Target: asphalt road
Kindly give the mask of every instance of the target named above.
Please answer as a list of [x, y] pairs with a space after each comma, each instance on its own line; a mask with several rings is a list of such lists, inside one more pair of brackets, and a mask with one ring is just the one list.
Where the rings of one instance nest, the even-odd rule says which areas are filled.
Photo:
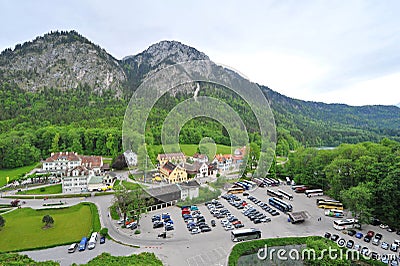
[[[22, 252], [37, 261], [50, 260], [58, 261], [63, 265], [69, 265], [73, 263], [85, 263], [103, 252], [107, 252], [117, 256], [143, 252], [153, 252], [162, 260], [164, 265], [187, 265], [191, 266], [204, 265], [226, 265], [228, 255], [234, 244], [230, 239], [230, 232], [223, 229], [219, 221], [212, 231], [193, 235], [189, 233], [181, 217], [179, 207], [170, 207], [149, 213], [143, 217], [140, 223], [141, 234], [134, 235], [132, 230], [122, 228], [108, 216], [108, 208], [112, 203], [113, 195], [86, 198], [60, 199], [71, 205], [87, 200], [96, 204], [99, 210], [102, 227], [107, 227], [112, 238], [123, 244], [107, 241], [104, 245], [97, 244], [96, 249], [70, 254], [66, 253], [68, 246], [62, 246], [50, 249]], [[224, 199], [220, 199], [221, 203], [227, 208], [240, 220], [244, 223], [246, 228], [252, 227], [262, 229], [262, 238], [318, 235], [323, 236], [325, 232], [335, 233], [346, 240], [351, 239], [362, 246], [367, 246], [370, 250], [386, 254], [390, 253], [378, 247], [349, 236], [335, 230], [332, 225], [335, 218], [323, 216], [324, 211], [316, 207], [314, 198], [308, 198], [303, 194], [297, 194], [292, 192], [289, 186], [284, 185], [279, 188], [294, 194], [294, 200], [290, 202], [294, 207], [293, 211], [306, 211], [309, 218], [303, 223], [294, 225], [287, 221], [287, 216], [282, 213], [278, 216], [272, 217], [265, 212], [273, 220], [269, 223], [255, 225], [237, 209], [227, 203]], [[169, 231], [166, 239], [161, 239], [156, 236], [164, 229], [153, 229], [151, 225], [151, 216], [162, 212], [169, 212], [174, 222], [175, 230]], [[390, 233], [375, 226], [365, 225], [361, 231], [365, 234], [369, 229], [384, 234], [383, 241], [390, 243], [399, 238], [395, 233]], [[266, 203], [268, 198], [265, 188], [259, 188], [249, 193]], [[41, 208], [44, 200], [27, 200], [23, 206]], [[204, 205], [199, 205], [199, 209], [205, 217], [208, 225], [213, 218]], [[10, 199], [1, 198], [0, 203], [10, 203]], [[318, 217], [322, 217], [322, 221], [318, 221]], [[134, 244], [141, 248], [133, 248]], [[261, 212], [263, 210], [257, 206]]]

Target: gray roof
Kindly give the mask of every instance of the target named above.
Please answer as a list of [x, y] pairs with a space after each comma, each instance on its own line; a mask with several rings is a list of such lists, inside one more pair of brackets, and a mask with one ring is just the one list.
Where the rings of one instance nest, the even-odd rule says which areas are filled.
[[196, 180], [192, 179], [186, 182], [179, 183], [180, 186], [185, 187], [200, 187], [200, 185]]
[[167, 185], [148, 189], [146, 189], [146, 192], [153, 197], [165, 202], [166, 202], [174, 200], [179, 200], [181, 197], [181, 191], [178, 185], [176, 184], [169, 184], [171, 185]]

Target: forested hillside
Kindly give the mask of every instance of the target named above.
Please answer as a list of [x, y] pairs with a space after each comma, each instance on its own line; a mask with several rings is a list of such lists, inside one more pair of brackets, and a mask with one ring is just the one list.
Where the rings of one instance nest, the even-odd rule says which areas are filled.
[[[209, 59], [206, 55], [196, 49], [174, 41], [164, 41], [153, 45], [138, 55], [130, 56], [118, 61], [97, 45], [72, 30], [71, 32], [53, 32], [2, 52], [0, 56], [0, 146], [0, 168], [11, 168], [31, 164], [47, 157], [52, 151], [66, 150], [99, 155], [114, 156], [122, 151], [121, 142], [121, 129], [126, 107], [133, 92], [145, 78], [161, 68], [183, 61]], [[289, 151], [298, 147], [300, 143], [307, 146], [336, 146], [343, 142], [354, 143], [362, 141], [379, 141], [384, 137], [400, 140], [400, 108], [389, 106], [352, 107], [345, 105], [331, 105], [292, 99], [275, 92], [267, 87], [261, 86], [271, 105], [277, 126], [277, 155], [287, 155]], [[182, 143], [197, 143], [203, 137], [210, 136], [218, 143], [230, 145], [229, 138], [225, 128], [214, 120], [202, 118], [187, 122], [181, 132], [180, 139]], [[160, 99], [150, 114], [148, 122], [147, 143], [157, 145], [161, 143], [160, 134], [163, 121], [169, 110], [178, 103], [193, 96], [191, 92], [173, 95], [166, 95]], [[199, 95], [217, 97], [231, 106], [245, 122], [253, 142], [257, 142], [257, 123], [249, 108], [238, 96], [223, 90], [216, 92], [212, 86], [202, 84]]]

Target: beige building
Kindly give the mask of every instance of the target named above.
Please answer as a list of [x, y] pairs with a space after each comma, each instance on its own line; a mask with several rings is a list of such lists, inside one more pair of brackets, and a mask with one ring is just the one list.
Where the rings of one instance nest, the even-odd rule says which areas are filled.
[[158, 154], [157, 160], [159, 161], [160, 169], [165, 163], [170, 162], [171, 162], [175, 164], [180, 164], [185, 162], [186, 160], [186, 159], [185, 155], [181, 152], [182, 153], [174, 153], [162, 154]]
[[168, 161], [167, 162], [163, 164], [160, 168], [160, 174], [161, 178], [165, 180], [169, 183], [177, 183], [187, 181], [188, 179], [186, 170], [182, 167], [178, 165], [176, 165]]

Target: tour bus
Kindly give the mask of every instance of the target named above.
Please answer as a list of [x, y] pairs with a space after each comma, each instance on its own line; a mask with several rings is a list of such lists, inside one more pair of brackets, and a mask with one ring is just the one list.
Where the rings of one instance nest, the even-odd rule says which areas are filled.
[[249, 186], [246, 184], [242, 182], [236, 182], [233, 184], [239, 187], [241, 187], [246, 190], [249, 190]]
[[263, 187], [264, 187], [265, 184], [264, 183], [262, 179], [258, 178], [253, 178], [253, 181], [258, 185], [256, 186]]
[[325, 215], [328, 216], [338, 218], [342, 218], [344, 215], [343, 210], [333, 209], [327, 209], [329, 210], [325, 210]]
[[293, 200], [293, 195], [286, 192], [280, 189], [278, 189], [278, 192], [282, 194], [284, 198], [288, 199], [289, 200]]
[[343, 205], [340, 201], [332, 200], [318, 199], [317, 202], [317, 206], [320, 208], [326, 209], [330, 209], [343, 210], [344, 209]]
[[255, 188], [257, 185], [255, 182], [247, 180], [242, 181], [247, 184], [250, 188]]
[[356, 219], [346, 219], [342, 220], [335, 220], [333, 223], [333, 227], [337, 230], [341, 230], [355, 228], [359, 228], [362, 226], [358, 223], [360, 222]]
[[249, 229], [243, 229], [235, 230], [231, 231], [231, 240], [234, 242], [242, 241], [247, 240], [257, 239], [261, 238], [261, 231], [257, 229], [251, 228], [247, 228]]
[[244, 191], [243, 187], [231, 187], [233, 188], [229, 188], [227, 192], [229, 194], [240, 194], [244, 192]]
[[303, 185], [292, 185], [291, 188], [292, 190], [296, 190], [298, 188], [306, 187]]
[[281, 199], [283, 199], [283, 195], [282, 194], [271, 189], [267, 189], [267, 195]]
[[79, 251], [84, 251], [86, 248], [87, 242], [87, 238], [85, 237], [83, 237], [80, 242], [79, 245]]
[[316, 196], [320, 196], [324, 195], [323, 190], [321, 189], [314, 189], [310, 190], [306, 190], [305, 192], [305, 195], [308, 197]]
[[283, 212], [291, 212], [293, 208], [292, 205], [289, 204], [279, 199], [275, 198], [269, 198], [269, 201], [268, 201], [270, 205], [278, 209]]
[[277, 186], [281, 183], [280, 182], [274, 179], [270, 178], [265, 178], [270, 184], [270, 186]]

